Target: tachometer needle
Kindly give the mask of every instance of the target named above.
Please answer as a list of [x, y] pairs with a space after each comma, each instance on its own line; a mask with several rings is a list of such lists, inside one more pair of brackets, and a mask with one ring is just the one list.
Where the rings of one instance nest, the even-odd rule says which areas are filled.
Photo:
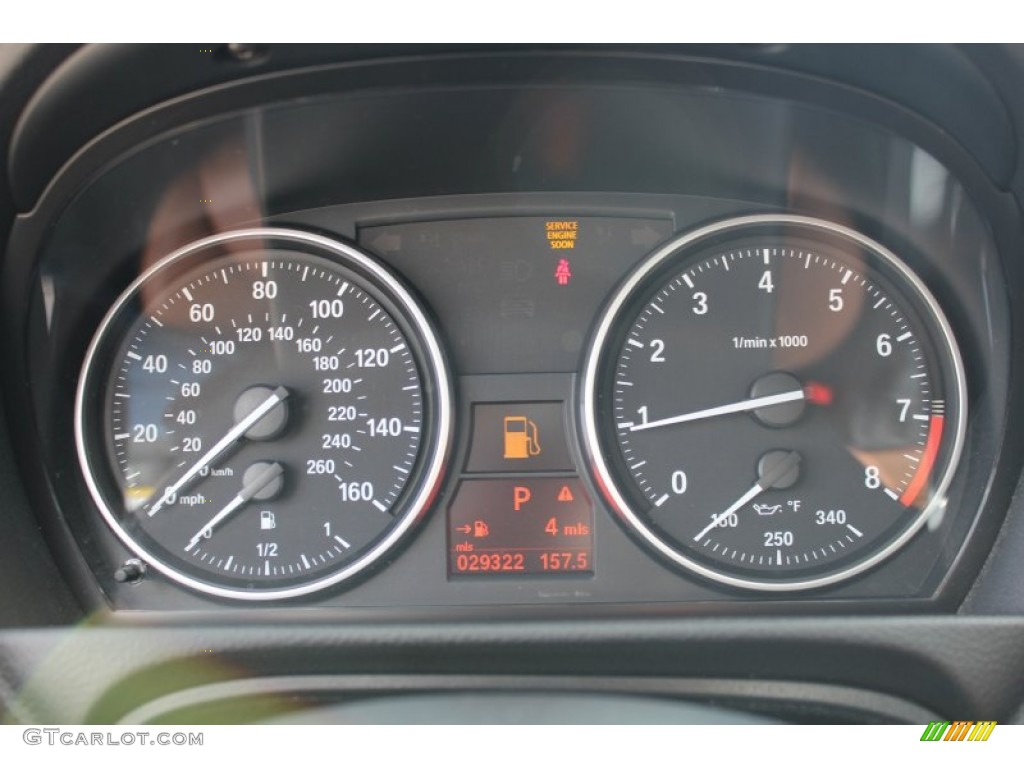
[[802, 460], [798, 452], [792, 451], [783, 456], [766, 468], [755, 484], [728, 508], [720, 514], [713, 516], [711, 522], [694, 537], [694, 541], [699, 541], [723, 520], [744, 506], [788, 474]]
[[194, 535], [186, 546], [184, 551], [190, 551], [203, 537], [212, 532], [215, 527], [247, 503], [265, 487], [281, 475], [284, 471], [281, 463], [273, 462], [264, 469], [250, 482], [222, 509]]
[[632, 425], [629, 429], [632, 432], [705, 419], [730, 414], [756, 410], [771, 406], [806, 399], [805, 389], [800, 389], [766, 396], [758, 397], [662, 419]]
[[285, 387], [279, 386], [259, 405], [233, 427], [189, 468], [180, 479], [166, 489], [164, 493], [148, 512], [148, 516], [153, 516], [191, 480], [205, 468], [219, 458], [226, 450], [243, 437], [248, 430], [267, 415], [275, 406], [288, 398], [289, 392]]

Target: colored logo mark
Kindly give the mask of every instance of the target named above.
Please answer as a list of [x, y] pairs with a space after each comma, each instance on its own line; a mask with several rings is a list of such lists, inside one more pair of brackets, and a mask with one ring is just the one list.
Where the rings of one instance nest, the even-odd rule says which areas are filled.
[[932, 721], [928, 725], [921, 737], [920, 741], [987, 741], [998, 722], [995, 721]]

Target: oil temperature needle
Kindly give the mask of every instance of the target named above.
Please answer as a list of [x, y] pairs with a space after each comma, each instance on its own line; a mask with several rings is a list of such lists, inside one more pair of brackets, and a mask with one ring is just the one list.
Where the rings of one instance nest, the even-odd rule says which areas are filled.
[[277, 462], [273, 462], [255, 477], [251, 482], [244, 486], [235, 497], [193, 536], [185, 548], [186, 552], [191, 550], [207, 533], [212, 533], [213, 529], [224, 520], [247, 503], [265, 487], [283, 473], [283, 466]]
[[164, 505], [167, 500], [177, 494], [180, 489], [206, 467], [220, 457], [229, 447], [242, 438], [245, 433], [265, 416], [279, 403], [288, 398], [289, 392], [285, 387], [279, 386], [256, 408], [233, 427], [193, 465], [189, 469], [179, 480], [169, 487], [157, 502], [148, 512], [149, 517], [155, 515]]
[[723, 520], [736, 511], [770, 488], [778, 481], [790, 472], [802, 460], [798, 452], [792, 451], [781, 458], [764, 472], [754, 485], [725, 511], [713, 517], [710, 523], [694, 537], [694, 541], [699, 541]]

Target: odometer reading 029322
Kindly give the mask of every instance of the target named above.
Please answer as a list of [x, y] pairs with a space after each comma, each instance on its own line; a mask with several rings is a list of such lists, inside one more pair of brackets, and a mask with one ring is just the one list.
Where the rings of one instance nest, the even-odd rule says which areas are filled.
[[176, 581], [209, 594], [244, 599], [276, 599], [306, 594], [353, 577], [389, 552], [424, 512], [437, 488], [448, 448], [451, 419], [450, 378], [432, 326], [407, 290], [373, 259], [347, 245], [314, 235], [284, 230], [247, 230], [215, 236], [188, 246], [162, 260], [129, 287], [105, 318], [88, 352], [79, 387], [76, 424], [79, 454], [91, 494], [114, 532], [145, 561]]
[[796, 590], [828, 585], [860, 573], [900, 549], [943, 503], [963, 442], [966, 400], [962, 364], [950, 327], [930, 293], [913, 273], [889, 251], [860, 234], [825, 221], [792, 216], [752, 216], [712, 225], [669, 242], [640, 266], [621, 285], [601, 319], [582, 383], [584, 441], [601, 488], [628, 528], [670, 561], [719, 582], [762, 590]]

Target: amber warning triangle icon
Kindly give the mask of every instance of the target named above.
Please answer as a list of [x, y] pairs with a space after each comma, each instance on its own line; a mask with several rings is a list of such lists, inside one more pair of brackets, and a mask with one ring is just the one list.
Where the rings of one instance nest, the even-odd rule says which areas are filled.
[[557, 497], [557, 502], [572, 502], [574, 498], [570, 489], [567, 485], [563, 485]]

